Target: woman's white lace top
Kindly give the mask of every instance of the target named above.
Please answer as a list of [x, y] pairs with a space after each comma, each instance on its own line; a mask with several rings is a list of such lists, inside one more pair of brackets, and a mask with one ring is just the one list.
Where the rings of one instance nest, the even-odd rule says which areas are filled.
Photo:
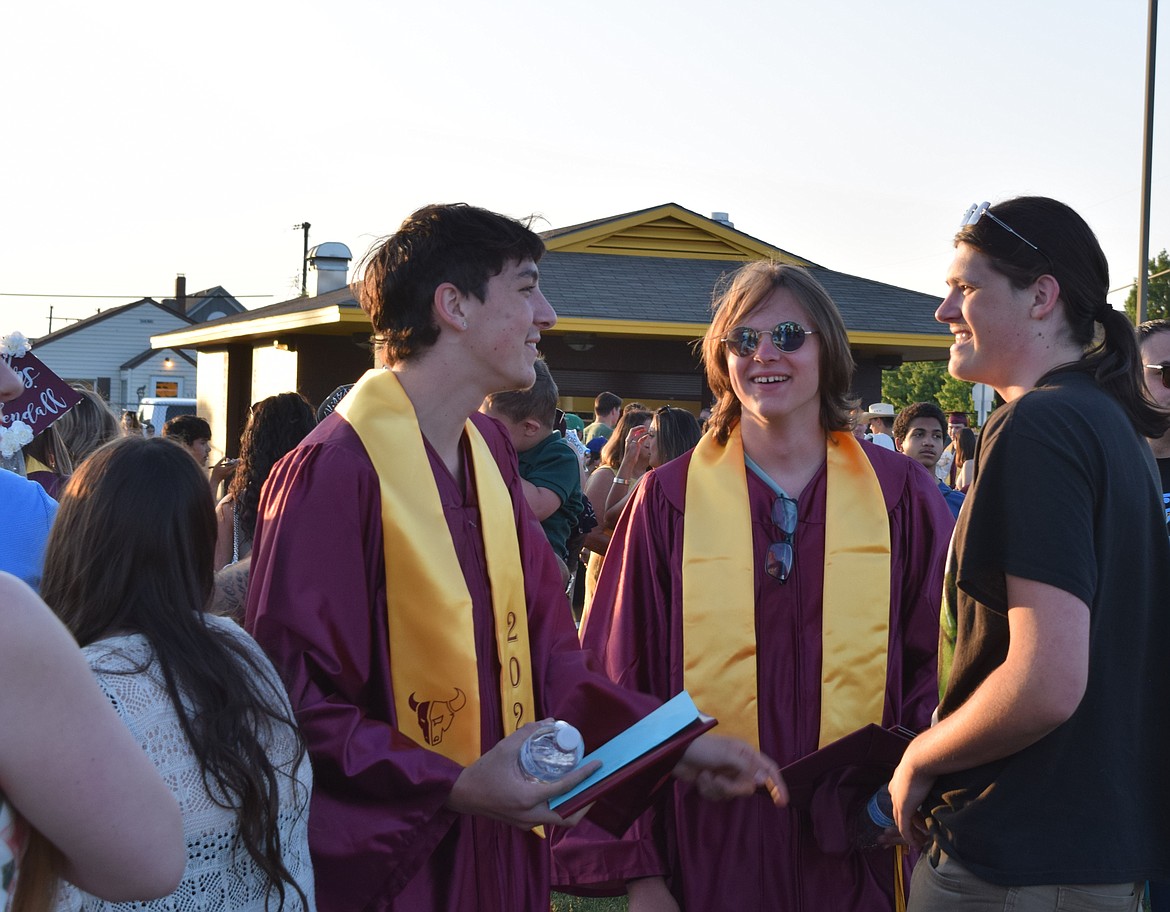
[[[162, 912], [275, 912], [280, 908], [277, 892], [266, 890], [266, 880], [239, 839], [236, 811], [219, 805], [208, 790], [166, 690], [160, 669], [144, 636], [137, 634], [104, 639], [83, 650], [100, 686], [175, 795], [181, 808], [188, 854], [186, 870], [178, 889], [168, 897], [144, 903], [107, 903], [64, 883], [57, 910], [156, 910]], [[307, 824], [312, 776], [307, 754], [294, 771], [297, 750], [296, 738], [290, 728], [272, 726], [268, 755], [280, 778], [279, 830], [284, 864], [309, 899], [308, 912], [315, 910], [313, 876], [308, 846]], [[256, 656], [268, 679], [254, 681], [256, 688], [292, 718], [292, 710], [276, 672], [257, 644], [231, 619], [207, 615], [208, 623], [237, 637]], [[286, 884], [284, 910], [300, 912], [304, 908], [295, 892]]]

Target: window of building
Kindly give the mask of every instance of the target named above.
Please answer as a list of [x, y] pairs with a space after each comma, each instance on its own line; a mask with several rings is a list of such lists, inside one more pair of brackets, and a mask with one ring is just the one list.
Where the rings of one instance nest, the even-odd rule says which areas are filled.
[[154, 397], [182, 397], [182, 378], [156, 376], [151, 378], [151, 386], [153, 391], [149, 394]]

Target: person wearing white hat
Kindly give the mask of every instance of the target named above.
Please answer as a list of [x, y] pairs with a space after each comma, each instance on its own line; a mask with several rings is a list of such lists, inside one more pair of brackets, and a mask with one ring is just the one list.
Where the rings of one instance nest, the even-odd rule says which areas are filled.
[[892, 404], [883, 402], [872, 403], [864, 416], [868, 423], [870, 434], [870, 440], [875, 444], [891, 450], [896, 450], [892, 434], [894, 422], [897, 412]]

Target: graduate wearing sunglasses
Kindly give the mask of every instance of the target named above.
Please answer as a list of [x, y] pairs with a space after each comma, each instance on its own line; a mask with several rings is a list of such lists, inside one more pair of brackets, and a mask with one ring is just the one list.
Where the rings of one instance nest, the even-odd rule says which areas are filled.
[[[853, 363], [842, 318], [825, 291], [805, 269], [761, 261], [739, 269], [720, 297], [702, 348], [708, 382], [717, 399], [706, 434], [693, 451], [645, 476], [615, 532], [592, 605], [582, 624], [582, 640], [617, 682], [665, 697], [684, 689], [719, 719], [720, 731], [742, 738], [785, 765], [868, 723], [925, 728], [937, 698], [935, 659], [943, 560], [953, 521], [931, 478], [902, 455], [856, 441], [848, 427]], [[586, 830], [561, 839], [555, 852], [562, 884], [627, 886], [632, 912], [647, 908], [769, 910], [894, 909], [895, 851], [826, 851], [853, 808], [839, 806], [814, 813], [773, 808], [753, 797], [706, 809], [688, 787], [676, 787], [616, 845], [582, 845]]]

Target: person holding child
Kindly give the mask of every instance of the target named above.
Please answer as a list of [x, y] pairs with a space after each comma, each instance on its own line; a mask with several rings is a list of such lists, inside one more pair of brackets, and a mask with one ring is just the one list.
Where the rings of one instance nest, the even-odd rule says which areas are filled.
[[561, 564], [563, 581], [568, 584], [570, 569], [578, 558], [569, 554], [567, 545], [583, 509], [580, 459], [554, 428], [559, 391], [544, 360], [538, 358], [534, 365], [536, 380], [530, 388], [489, 394], [480, 408], [481, 412], [501, 422], [517, 453], [522, 488], [527, 502], [539, 520], [547, 538]]

